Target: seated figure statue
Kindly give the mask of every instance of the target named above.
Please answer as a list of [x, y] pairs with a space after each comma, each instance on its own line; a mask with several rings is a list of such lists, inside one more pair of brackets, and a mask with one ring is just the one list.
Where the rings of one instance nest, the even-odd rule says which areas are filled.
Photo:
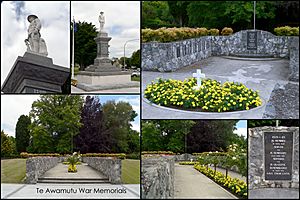
[[40, 31], [41, 27], [41, 23], [37, 16], [35, 15], [29, 15], [27, 18], [30, 23], [29, 27], [28, 28], [28, 38], [24, 40], [27, 47], [27, 51], [41, 55], [46, 56], [48, 55], [47, 48], [45, 41], [41, 36]]

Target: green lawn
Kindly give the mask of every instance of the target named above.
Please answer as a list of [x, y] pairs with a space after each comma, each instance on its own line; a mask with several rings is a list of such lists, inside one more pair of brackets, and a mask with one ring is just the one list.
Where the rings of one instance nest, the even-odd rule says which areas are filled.
[[139, 83], [140, 79], [140, 76], [133, 76], [135, 77], [131, 77], [131, 81], [138, 81]]
[[4, 160], [1, 160], [1, 183], [22, 183], [24, 178], [25, 178], [26, 172], [26, 159], [8, 159]]
[[122, 160], [122, 182], [125, 184], [139, 184], [140, 182], [140, 160], [127, 159], [123, 159], [125, 160]]

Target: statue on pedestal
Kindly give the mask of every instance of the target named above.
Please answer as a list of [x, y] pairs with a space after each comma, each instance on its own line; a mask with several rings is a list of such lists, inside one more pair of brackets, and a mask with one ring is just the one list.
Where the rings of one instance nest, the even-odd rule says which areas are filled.
[[27, 18], [27, 19], [30, 23], [29, 27], [28, 28], [28, 38], [24, 40], [27, 47], [27, 51], [33, 53], [39, 54], [40, 55], [47, 56], [48, 54], [46, 44], [44, 39], [42, 38], [41, 37], [40, 31], [41, 27], [41, 23], [39, 19], [36, 15], [29, 15]]
[[103, 15], [104, 13], [105, 12], [101, 11], [98, 19], [100, 24], [100, 31], [98, 32], [100, 32], [104, 29], [105, 19], [104, 15]]

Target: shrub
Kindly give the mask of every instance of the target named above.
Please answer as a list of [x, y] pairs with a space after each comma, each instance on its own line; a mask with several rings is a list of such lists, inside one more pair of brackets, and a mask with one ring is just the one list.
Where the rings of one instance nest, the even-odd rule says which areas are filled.
[[208, 31], [209, 35], [215, 36], [218, 36], [219, 34], [219, 30], [217, 29], [211, 29]]
[[179, 162], [179, 165], [193, 165], [197, 164], [197, 162]]
[[233, 29], [232, 28], [224, 27], [221, 32], [221, 35], [227, 36], [233, 34]]
[[38, 154], [23, 152], [20, 153], [21, 158], [37, 157], [46, 157], [44, 156], [51, 157], [58, 157], [61, 155], [57, 153], [42, 153]]
[[286, 26], [282, 27], [278, 27], [274, 29], [275, 34], [278, 36], [299, 36], [299, 27], [295, 27]]
[[143, 150], [142, 155], [151, 154], [158, 154], [173, 155], [177, 155], [173, 152], [171, 151], [144, 151]]
[[215, 80], [207, 79], [202, 80], [202, 83], [200, 89], [193, 89], [196, 84], [196, 78], [190, 78], [183, 81], [170, 79], [164, 80], [160, 78], [157, 83], [153, 82], [147, 86], [144, 93], [146, 98], [153, 103], [164, 106], [187, 109], [197, 109], [206, 112], [223, 112], [243, 110], [247, 110], [261, 105], [262, 103], [257, 91], [250, 90], [244, 85], [240, 83], [226, 82], [223, 84]]
[[68, 172], [74, 173], [77, 172], [77, 168], [76, 165], [71, 165], [71, 163], [68, 167]]
[[136, 160], [140, 159], [140, 152], [138, 152], [134, 153], [126, 154], [126, 159], [138, 159]]
[[88, 153], [80, 155], [83, 157], [115, 157], [120, 159], [124, 159], [126, 158], [126, 154], [122, 153]]

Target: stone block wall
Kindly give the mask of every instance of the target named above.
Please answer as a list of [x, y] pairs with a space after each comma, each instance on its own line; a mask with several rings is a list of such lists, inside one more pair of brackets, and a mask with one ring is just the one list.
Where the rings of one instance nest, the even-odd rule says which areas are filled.
[[144, 43], [142, 45], [142, 69], [144, 70], [166, 72], [171, 72], [176, 70], [182, 67], [182, 66], [186, 66], [208, 57], [211, 56], [211, 43], [210, 36], [202, 36], [204, 37], [190, 39], [179, 41], [167, 43], [160, 43], [156, 42]]
[[[248, 147], [248, 185], [249, 189], [270, 188], [299, 188], [299, 127], [258, 127], [254, 128], [249, 128]], [[293, 150], [292, 177], [291, 181], [272, 181], [264, 179], [265, 170], [264, 157], [264, 132], [293, 132]]]
[[228, 36], [212, 36], [211, 38], [212, 46], [212, 50], [211, 54], [214, 56], [226, 55], [251, 54], [259, 54], [268, 55], [274, 57], [289, 58], [289, 37], [280, 37], [276, 36], [269, 32], [260, 30], [256, 30], [257, 32], [257, 50], [247, 50], [247, 32], [250, 30], [243, 30]]
[[174, 155], [175, 161], [176, 162], [187, 161], [191, 161], [192, 158], [194, 160], [192, 161], [197, 161], [197, 157], [192, 155], [193, 154], [184, 153], [186, 154]]
[[31, 158], [28, 158], [26, 161], [26, 183], [33, 184], [37, 183], [38, 178], [42, 176], [45, 172], [57, 165], [60, 160], [58, 157], [35, 157]]
[[289, 79], [290, 81], [294, 81], [298, 82], [299, 80], [299, 37], [290, 37], [289, 43], [290, 49], [290, 56], [289, 54], [290, 60], [289, 66], [290, 70]]
[[82, 157], [82, 161], [86, 163], [93, 168], [101, 172], [108, 177], [109, 181], [113, 184], [119, 184], [122, 182], [121, 179], [121, 169], [122, 165], [121, 163], [121, 159], [106, 157], [108, 158], [100, 157]]
[[148, 71], [171, 72], [192, 64], [206, 58], [213, 56], [221, 56], [251, 54], [260, 54], [265, 56], [269, 56], [281, 58], [291, 58], [290, 67], [291, 73], [290, 80], [297, 80], [299, 72], [299, 38], [297, 37], [276, 36], [269, 32], [260, 30], [257, 30], [257, 50], [247, 50], [247, 30], [243, 30], [229, 36], [207, 36], [179, 41], [164, 43], [152, 42], [146, 43], [142, 43], [142, 70]]
[[142, 170], [141, 174], [142, 184], [142, 199], [166, 199], [174, 197], [174, 187], [175, 165], [175, 160], [174, 156], [161, 156], [152, 158], [154, 157], [149, 158], [145, 157], [142, 160]]

